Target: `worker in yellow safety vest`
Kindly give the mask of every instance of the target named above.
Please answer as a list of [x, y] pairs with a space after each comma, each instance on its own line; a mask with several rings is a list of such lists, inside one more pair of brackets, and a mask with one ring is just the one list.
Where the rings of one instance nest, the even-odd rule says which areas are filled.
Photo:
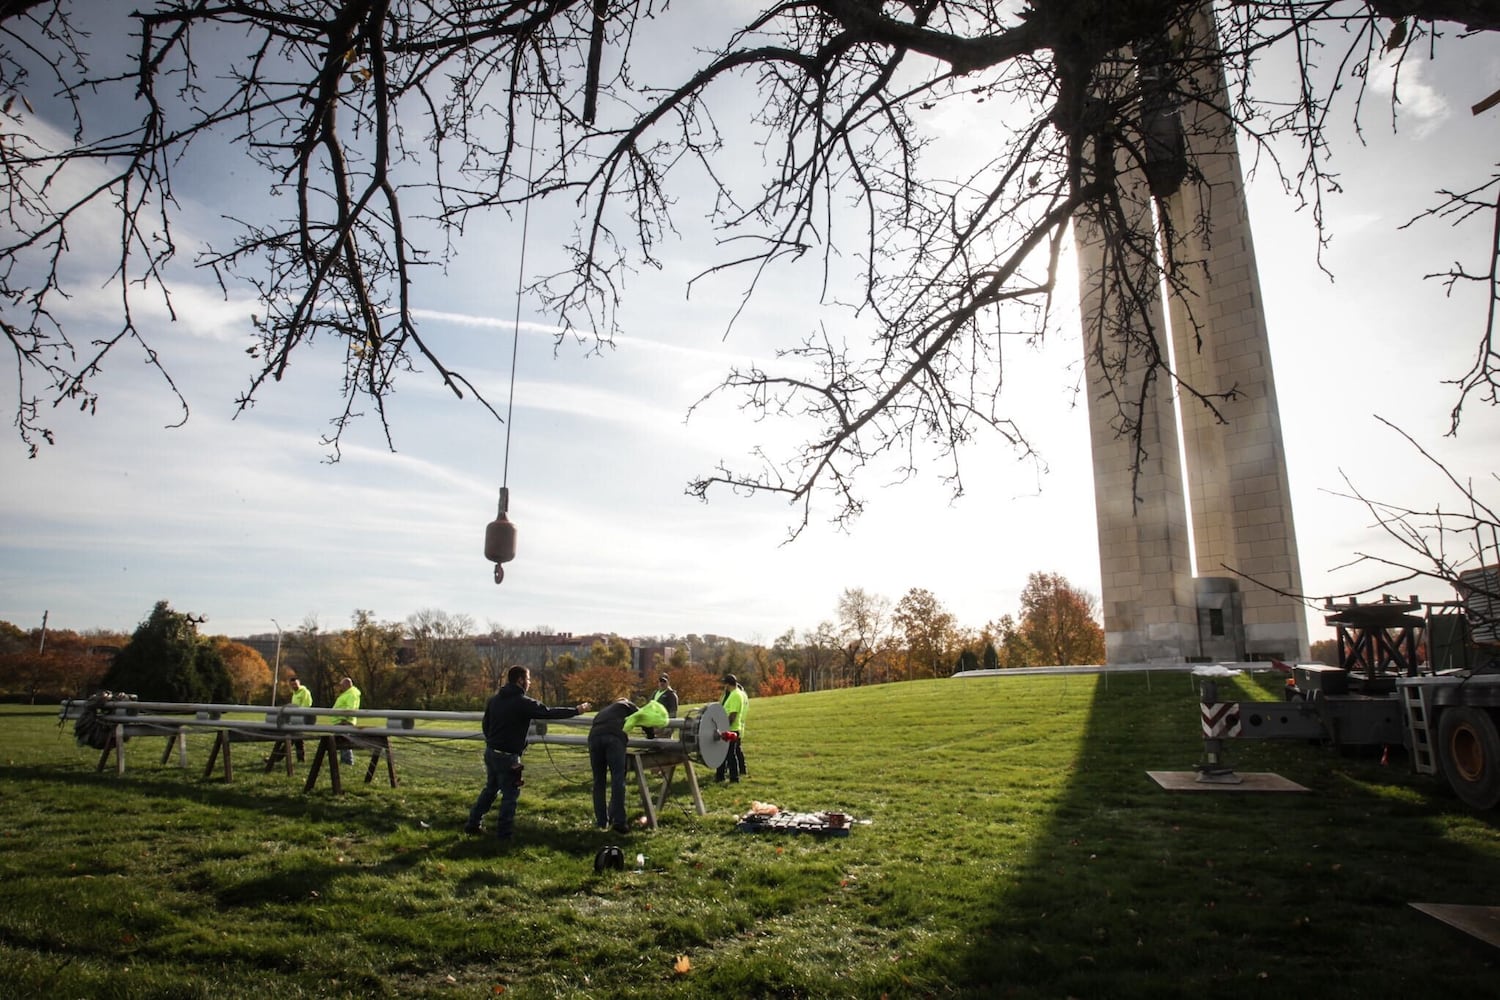
[[741, 778], [748, 775], [742, 749], [749, 696], [733, 673], [723, 675], [724, 694], [721, 703], [728, 717], [727, 733], [731, 733], [729, 750], [725, 760], [716, 770], [715, 781], [721, 783], [727, 780], [736, 784]]
[[[344, 710], [358, 711], [361, 705], [361, 691], [354, 684], [351, 678], [346, 676], [341, 679], [338, 686], [338, 694], [332, 706], [333, 711]], [[348, 746], [340, 750], [339, 759], [344, 765], [352, 765], [354, 761], [353, 749]], [[334, 725], [344, 725], [353, 726], [357, 723], [352, 716], [336, 717], [331, 720]]]
[[[300, 708], [310, 708], [312, 704], [312, 695], [311, 690], [301, 683], [299, 678], [293, 676], [290, 680], [292, 706]], [[297, 761], [302, 763], [305, 759], [305, 752], [303, 740], [294, 740], [292, 743]], [[295, 719], [297, 724], [303, 724], [304, 719]]]

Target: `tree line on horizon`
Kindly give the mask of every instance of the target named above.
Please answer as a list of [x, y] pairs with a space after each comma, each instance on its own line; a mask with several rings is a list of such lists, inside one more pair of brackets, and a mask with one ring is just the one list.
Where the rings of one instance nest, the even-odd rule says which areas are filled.
[[1104, 662], [1104, 638], [1096, 598], [1055, 573], [1031, 573], [1017, 609], [976, 629], [966, 629], [930, 590], [912, 587], [898, 602], [855, 586], [841, 592], [834, 616], [809, 629], [789, 629], [768, 645], [692, 635], [651, 638], [671, 651], [638, 669], [632, 666], [631, 641], [615, 635], [597, 639], [586, 654], [539, 652], [516, 632], [493, 624], [481, 631], [470, 616], [424, 608], [401, 622], [380, 621], [371, 610], [356, 610], [347, 629], [325, 630], [312, 615], [287, 635], [276, 670], [254, 647], [228, 637], [201, 634], [202, 619], [160, 600], [130, 636], [107, 631], [28, 630], [0, 621], [0, 696], [32, 702], [88, 695], [100, 689], [131, 693], [143, 700], [256, 704], [271, 702], [286, 703], [293, 675], [312, 691], [315, 705], [331, 705], [337, 680], [347, 675], [361, 688], [366, 706], [462, 710], [478, 709], [515, 664], [531, 669], [534, 695], [552, 703], [648, 696], [660, 671], [669, 673], [684, 705], [718, 699], [724, 674], [733, 673], [753, 696], [765, 696], [947, 676], [963, 670]]

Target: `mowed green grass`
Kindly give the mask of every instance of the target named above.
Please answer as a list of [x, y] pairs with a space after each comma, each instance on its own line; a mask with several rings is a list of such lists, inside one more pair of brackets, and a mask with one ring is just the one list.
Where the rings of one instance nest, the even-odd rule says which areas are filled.
[[[46, 710], [5, 709], [0, 726], [0, 994], [27, 997], [958, 997], [1403, 997], [1495, 995], [1500, 952], [1411, 909], [1409, 901], [1500, 905], [1500, 834], [1495, 816], [1473, 816], [1436, 781], [1411, 775], [1399, 750], [1389, 764], [1304, 744], [1236, 743], [1229, 756], [1241, 771], [1273, 770], [1312, 789], [1305, 796], [1164, 792], [1147, 770], [1190, 770], [1201, 757], [1195, 685], [1186, 674], [948, 679], [753, 701], [745, 783], [715, 787], [699, 768], [708, 815], [695, 815], [679, 782], [657, 832], [595, 833], [582, 751], [537, 747], [530, 752], [516, 843], [504, 849], [459, 830], [483, 774], [474, 744], [398, 743], [399, 788], [346, 771], [345, 795], [258, 767], [261, 745], [236, 744], [234, 781], [203, 777], [209, 738], [192, 738], [187, 769], [160, 763], [162, 740], [131, 741], [126, 775], [95, 771], [97, 752], [78, 748]], [[734, 820], [758, 799], [795, 811], [841, 810], [867, 821], [846, 837], [736, 833]], [[628, 870], [596, 876], [591, 861], [600, 845], [623, 841]], [[1277, 698], [1277, 678], [1240, 678], [1225, 696]]]

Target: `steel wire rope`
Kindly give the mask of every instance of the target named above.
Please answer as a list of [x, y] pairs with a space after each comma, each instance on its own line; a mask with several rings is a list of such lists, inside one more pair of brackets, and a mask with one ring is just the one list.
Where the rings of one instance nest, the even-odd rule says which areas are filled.
[[538, 115], [533, 114], [525, 176], [525, 193], [522, 197], [522, 228], [516, 276], [515, 306], [513, 315], [512, 348], [505, 417], [505, 430], [497, 517], [485, 528], [485, 556], [494, 563], [493, 576], [497, 585], [504, 581], [503, 565], [516, 557], [516, 528], [507, 515], [509, 504], [508, 474], [509, 470], [509, 455], [512, 438], [516, 372], [518, 365], [521, 304], [525, 288], [526, 260], [529, 238], [529, 221], [531, 201], [534, 196], [534, 171]]
[[[401, 754], [396, 758], [397, 766], [403, 775], [420, 781], [434, 778], [448, 782], [467, 781], [472, 773], [472, 750], [477, 737], [426, 736], [406, 734], [401, 737]], [[482, 747], [482, 738], [478, 742]]]
[[[467, 775], [469, 744], [476, 740], [477, 736], [425, 736], [418, 732], [406, 733], [399, 738], [404, 745], [398, 756], [395, 745], [379, 742], [379, 737], [359, 732], [359, 726], [349, 732], [335, 734], [350, 741], [356, 751], [380, 750], [391, 756], [402, 775], [408, 778], [427, 779], [435, 777], [449, 779]], [[546, 757], [557, 779], [567, 786], [592, 788], [592, 777], [586, 750], [567, 756], [580, 758], [566, 766], [560, 762], [552, 744], [537, 744], [545, 748]], [[217, 729], [231, 736], [241, 736], [241, 743], [271, 743], [297, 740], [296, 734], [290, 731], [283, 737], [269, 736], [264, 728], [249, 723], [236, 725], [232, 722]], [[671, 805], [685, 817], [691, 819], [693, 815], [685, 801], [677, 800]], [[315, 741], [320, 734], [305, 734], [304, 739]], [[360, 761], [345, 766], [359, 768]], [[270, 759], [268, 755], [262, 755], [262, 763]], [[692, 761], [686, 761], [684, 766], [693, 767]], [[465, 759], [460, 767], [460, 755]]]
[[[553, 754], [553, 747], [549, 744], [539, 744], [546, 749], [546, 755], [556, 774], [561, 781], [573, 786], [592, 789], [593, 784], [592, 765], [585, 753], [585, 760], [588, 764], [588, 778], [573, 779], [569, 775], [574, 772], [581, 774], [585, 768], [576, 766], [570, 771], [566, 771], [557, 762]], [[671, 804], [688, 819], [694, 818], [694, 813], [689, 810], [686, 801], [679, 799]], [[692, 760], [685, 760], [685, 766], [690, 768], [694, 766]], [[658, 809], [658, 819], [662, 811]], [[646, 820], [643, 814], [640, 821]]]
[[[296, 730], [288, 730], [284, 735], [271, 733], [261, 726], [247, 723], [236, 725], [233, 721], [212, 729], [230, 734], [231, 742], [252, 743], [274, 743], [293, 740], [315, 742], [323, 735], [335, 735], [347, 740], [360, 750], [379, 750], [394, 754], [397, 748], [394, 744], [380, 742], [382, 737], [360, 731], [360, 727], [351, 727], [349, 731], [334, 734], [320, 733], [299, 734]], [[402, 733], [398, 739], [409, 742], [406, 750], [422, 749], [427, 750], [437, 749], [456, 760], [460, 752], [465, 754], [473, 748], [459, 744], [470, 744], [482, 738], [478, 734], [461, 736], [425, 736], [418, 732]], [[403, 770], [411, 770], [413, 761], [405, 752], [399, 757]], [[235, 736], [242, 737], [237, 742]]]
[[505, 436], [502, 465], [502, 490], [508, 489], [508, 464], [513, 422], [512, 418], [518, 356], [519, 328], [529, 234], [529, 219], [533, 179], [537, 124], [537, 118], [534, 114], [529, 145], [526, 178], [527, 195], [523, 202], [522, 231], [517, 271], [516, 292], [513, 325], [512, 352], [505, 425]]
[[[538, 744], [545, 748], [547, 758], [557, 776], [562, 780], [581, 787], [592, 787], [592, 771], [591, 764], [589, 765], [590, 777], [588, 781], [575, 780], [569, 775], [574, 772], [582, 772], [583, 768], [576, 766], [570, 769], [564, 769], [558, 762], [553, 753], [553, 748], [551, 744]], [[588, 750], [585, 746], [583, 750], [584, 761], [589, 763]]]

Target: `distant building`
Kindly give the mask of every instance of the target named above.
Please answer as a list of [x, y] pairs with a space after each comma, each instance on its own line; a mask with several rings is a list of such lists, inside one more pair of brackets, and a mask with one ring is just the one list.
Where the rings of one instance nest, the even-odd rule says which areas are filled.
[[[580, 662], [586, 661], [595, 642], [607, 643], [621, 637], [605, 633], [582, 634], [528, 631], [509, 635], [482, 635], [473, 638], [473, 646], [481, 661], [499, 667], [524, 666], [533, 671], [540, 671], [564, 655], [570, 655]], [[630, 670], [642, 688], [654, 688], [656, 677], [672, 657], [677, 647], [654, 639], [624, 639], [630, 651]], [[233, 639], [260, 652], [268, 664], [275, 664], [278, 639], [273, 633]], [[280, 658], [283, 680], [289, 673], [296, 674], [300, 664], [300, 650], [287, 634], [280, 638]], [[398, 666], [414, 662], [415, 644], [408, 638], [396, 655]], [[716, 636], [704, 636], [705, 643], [715, 644], [722, 640]]]

